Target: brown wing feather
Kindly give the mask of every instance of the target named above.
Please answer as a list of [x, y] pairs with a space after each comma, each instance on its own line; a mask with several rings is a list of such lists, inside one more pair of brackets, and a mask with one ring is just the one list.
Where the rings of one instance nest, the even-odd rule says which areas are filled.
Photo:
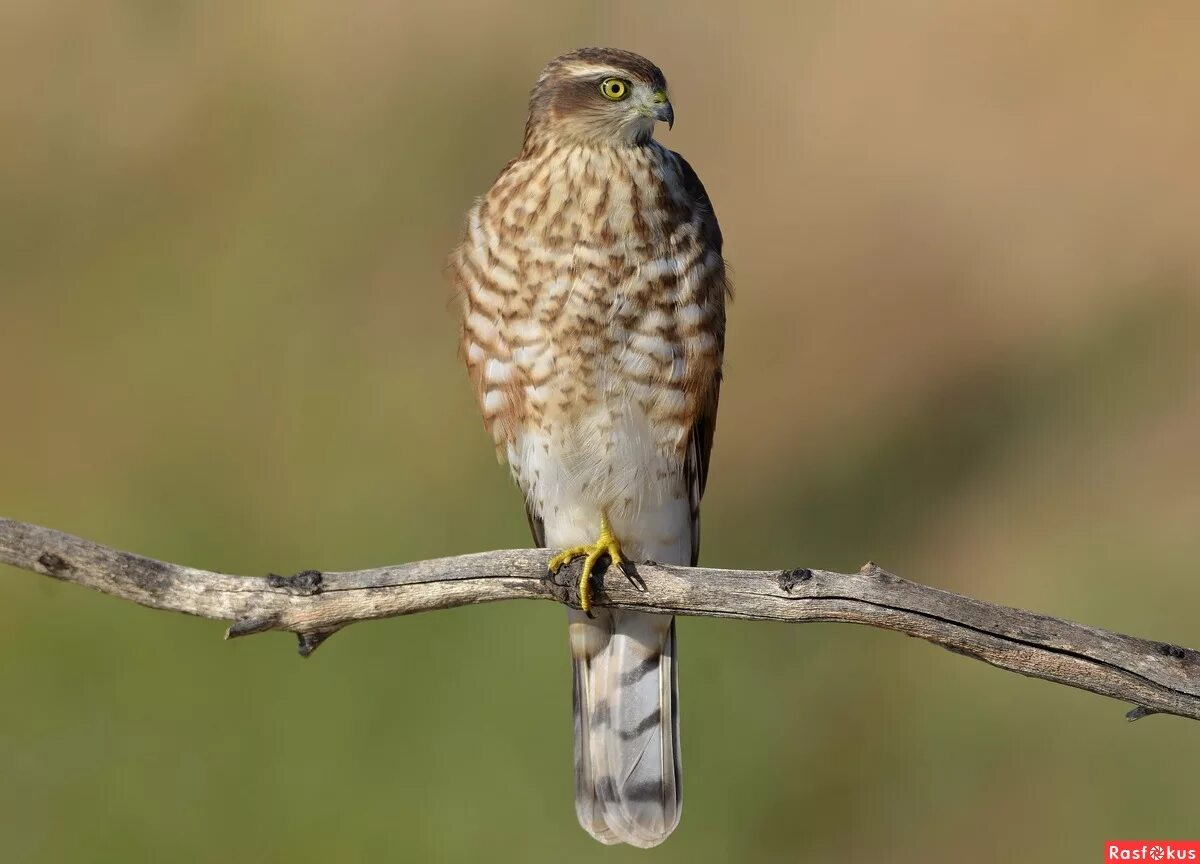
[[525, 504], [525, 509], [529, 526], [533, 537], [534, 544], [536, 548], [546, 548], [545, 538], [544, 521], [540, 514], [535, 513], [531, 504], [527, 498]]
[[[697, 416], [691, 431], [685, 466], [690, 493], [692, 520], [692, 567], [698, 563], [700, 532], [700, 503], [706, 484], [715, 428], [721, 380], [721, 362], [718, 358], [716, 374], [704, 384], [699, 401]], [[707, 246], [721, 256], [723, 247], [723, 236], [710, 199], [699, 177], [683, 157], [675, 154], [680, 166], [686, 190], [694, 202], [703, 240]], [[709, 275], [706, 286], [720, 311], [713, 325], [717, 357], [723, 357], [725, 328], [724, 303], [731, 291], [723, 260]]]

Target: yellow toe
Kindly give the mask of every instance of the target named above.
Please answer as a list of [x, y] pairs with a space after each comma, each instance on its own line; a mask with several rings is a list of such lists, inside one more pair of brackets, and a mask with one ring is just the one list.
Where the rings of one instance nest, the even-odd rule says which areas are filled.
[[592, 546], [575, 546], [564, 550], [549, 560], [548, 565], [548, 569], [552, 574], [556, 574], [564, 566], [568, 564], [575, 558], [587, 555], [591, 552]]
[[557, 573], [559, 569], [578, 557], [585, 557], [579, 584], [580, 608], [585, 612], [589, 612], [591, 608], [592, 593], [590, 579], [595, 566], [603, 556], [607, 556], [614, 565], [621, 566], [625, 563], [619, 541], [612, 532], [606, 518], [602, 517], [600, 533], [595, 543], [590, 545], [572, 547], [564, 550], [549, 560], [548, 567], [551, 573]]

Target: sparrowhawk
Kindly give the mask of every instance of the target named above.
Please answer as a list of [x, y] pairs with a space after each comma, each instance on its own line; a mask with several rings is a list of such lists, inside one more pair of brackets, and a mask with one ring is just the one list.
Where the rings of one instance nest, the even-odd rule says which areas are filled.
[[720, 388], [728, 288], [720, 231], [708, 194], [688, 162], [652, 138], [657, 120], [673, 125], [674, 113], [663, 74], [652, 62], [626, 50], [584, 48], [559, 57], [545, 66], [532, 91], [523, 147], [469, 214], [465, 237], [451, 259], [453, 278], [462, 295], [462, 349], [487, 429], [524, 494], [535, 543], [565, 551], [550, 560], [552, 572], [576, 557], [583, 558], [579, 612], [569, 611], [574, 687], [574, 733], [577, 815], [584, 828], [601, 842], [650, 847], [662, 842], [678, 822], [681, 804], [675, 623], [672, 617], [591, 607], [591, 569], [603, 558], [620, 567], [628, 559], [694, 565], [698, 556], [700, 500], [705, 484]]

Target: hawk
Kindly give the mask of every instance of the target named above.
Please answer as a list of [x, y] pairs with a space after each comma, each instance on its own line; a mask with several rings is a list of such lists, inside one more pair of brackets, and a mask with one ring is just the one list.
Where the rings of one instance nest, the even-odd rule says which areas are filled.
[[473, 209], [450, 269], [462, 299], [462, 351], [487, 428], [522, 491], [535, 543], [563, 551], [549, 562], [552, 572], [581, 557], [580, 611], [568, 611], [574, 687], [575, 804], [580, 824], [602, 843], [652, 847], [662, 842], [679, 821], [681, 797], [675, 624], [670, 616], [592, 608], [590, 576], [602, 558], [623, 569], [626, 559], [695, 565], [698, 556], [700, 507], [713, 439], [723, 359], [727, 282], [720, 229], [706, 191], [688, 162], [652, 138], [657, 120], [672, 126], [675, 117], [663, 73], [646, 58], [623, 50], [586, 48], [558, 57], [545, 67], [532, 90], [523, 147]]

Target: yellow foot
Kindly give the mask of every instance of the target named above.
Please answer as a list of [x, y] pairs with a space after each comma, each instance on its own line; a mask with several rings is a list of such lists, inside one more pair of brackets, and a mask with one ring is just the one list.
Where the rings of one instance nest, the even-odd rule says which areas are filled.
[[585, 557], [579, 584], [580, 608], [586, 613], [590, 613], [591, 603], [591, 588], [590, 577], [595, 566], [601, 557], [607, 555], [613, 565], [624, 569], [625, 563], [619, 541], [612, 532], [606, 518], [602, 516], [599, 536], [594, 544], [571, 547], [564, 550], [549, 561], [548, 570], [555, 575], [562, 567], [578, 557]]

